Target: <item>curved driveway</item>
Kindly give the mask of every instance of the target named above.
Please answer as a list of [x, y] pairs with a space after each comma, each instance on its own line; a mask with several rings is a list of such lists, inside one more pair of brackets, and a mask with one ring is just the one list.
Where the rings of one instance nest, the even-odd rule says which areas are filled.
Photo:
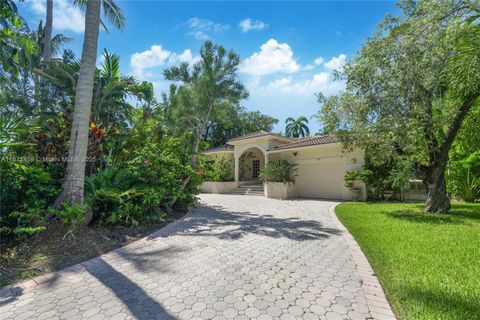
[[262, 197], [227, 195], [201, 195], [198, 207], [189, 215], [143, 240], [68, 269], [27, 282], [11, 289], [18, 295], [12, 297], [3, 289], [0, 310], [1, 319], [201, 319], [341, 319], [392, 318], [387, 311], [383, 314], [376, 314], [375, 306], [366, 302], [378, 300], [378, 304], [386, 308], [382, 292], [366, 292], [355, 256], [340, 226], [328, 211], [334, 202], [309, 200], [281, 201]]

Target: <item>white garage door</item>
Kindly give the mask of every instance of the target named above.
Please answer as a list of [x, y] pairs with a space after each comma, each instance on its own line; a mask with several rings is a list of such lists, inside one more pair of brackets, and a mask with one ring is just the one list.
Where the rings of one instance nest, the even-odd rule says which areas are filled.
[[317, 163], [313, 164], [299, 164], [296, 182], [298, 197], [320, 198], [331, 199], [342, 199], [342, 190], [344, 182], [344, 173], [342, 169], [341, 163]]

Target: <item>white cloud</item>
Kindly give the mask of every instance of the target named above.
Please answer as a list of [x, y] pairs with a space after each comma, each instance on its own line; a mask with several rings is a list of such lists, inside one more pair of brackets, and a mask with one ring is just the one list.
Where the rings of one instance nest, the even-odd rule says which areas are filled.
[[340, 54], [338, 57], [334, 57], [330, 60], [329, 61], [324, 63], [324, 67], [330, 70], [341, 70], [345, 64], [346, 62], [346, 55], [344, 54]]
[[152, 45], [149, 49], [142, 52], [138, 52], [131, 54], [130, 63], [133, 70], [134, 74], [142, 78], [149, 78], [153, 77], [153, 73], [149, 70], [161, 66], [166, 66], [184, 62], [191, 63], [198, 61], [199, 57], [193, 55], [190, 49], [186, 49], [180, 54], [170, 51], [162, 47], [162, 45]]
[[321, 65], [324, 61], [325, 60], [321, 57], [317, 57], [313, 62], [314, 63], [309, 64], [304, 67], [304, 71], [305, 70], [309, 71], [314, 69], [315, 67], [316, 66]]
[[170, 57], [171, 53], [170, 51], [163, 49], [161, 45], [152, 45], [149, 50], [132, 54], [130, 61], [131, 65], [134, 69], [144, 69], [159, 66], [165, 63], [166, 60]]
[[[78, 7], [73, 6], [73, 4], [66, 0], [56, 0], [52, 2], [54, 3], [53, 13], [53, 25], [54, 29], [61, 31], [72, 31], [78, 33], [82, 33], [84, 30], [84, 16]], [[45, 22], [46, 6], [46, 1], [42, 0], [33, 0], [28, 2], [33, 13]]]
[[324, 62], [324, 58], [320, 57], [319, 57], [315, 59], [314, 62], [315, 65], [320, 65]]
[[192, 36], [198, 40], [205, 40], [210, 38], [209, 33], [216, 33], [226, 31], [230, 29], [230, 25], [226, 24], [216, 23], [210, 20], [195, 17], [188, 20], [184, 25], [191, 30], [187, 34]]
[[262, 30], [268, 28], [268, 24], [265, 23], [259, 20], [253, 20], [249, 18], [240, 21], [239, 26], [241, 28], [242, 32], [247, 32], [251, 30]]
[[240, 67], [240, 71], [248, 74], [260, 76], [280, 72], [293, 73], [298, 71], [301, 67], [296, 61], [293, 55], [293, 53], [290, 47], [287, 43], [278, 43], [275, 39], [271, 39], [261, 46], [261, 50], [243, 61]]
[[280, 95], [278, 94], [294, 96], [313, 96], [314, 93], [321, 92], [327, 96], [340, 92], [344, 87], [343, 83], [335, 81], [329, 72], [322, 72], [314, 74], [311, 78], [298, 80], [291, 76], [280, 78], [270, 82], [265, 85], [250, 89], [253, 92], [263, 95]]

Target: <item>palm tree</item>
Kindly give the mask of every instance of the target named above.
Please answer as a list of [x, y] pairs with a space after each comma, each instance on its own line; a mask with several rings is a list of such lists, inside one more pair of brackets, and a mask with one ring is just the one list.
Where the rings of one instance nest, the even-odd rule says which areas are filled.
[[103, 126], [108, 129], [111, 122], [119, 124], [124, 123], [128, 120], [124, 117], [131, 114], [131, 106], [125, 102], [126, 95], [134, 95], [137, 83], [136, 79], [131, 76], [123, 76], [120, 71], [120, 58], [118, 55], [109, 53], [105, 48], [103, 55], [104, 61], [96, 73], [94, 85], [94, 93], [92, 105], [92, 110], [93, 120], [97, 123], [102, 122]]
[[[199, 146], [208, 126], [211, 115], [214, 108], [229, 103], [235, 104], [241, 100], [248, 97], [248, 93], [242, 83], [238, 81], [237, 72], [240, 61], [239, 55], [232, 51], [228, 51], [222, 46], [213, 44], [211, 41], [206, 41], [203, 45], [200, 51], [200, 61], [193, 65], [191, 71], [188, 64], [184, 63], [177, 67], [173, 67], [165, 70], [164, 75], [167, 80], [183, 82], [184, 85], [192, 89], [197, 109], [198, 117], [197, 125], [194, 131], [195, 136], [192, 151], [191, 168], [195, 169], [197, 163]], [[190, 174], [183, 181], [180, 192], [186, 187], [191, 178]], [[172, 206], [177, 201], [174, 198], [169, 205]]]
[[53, 0], [47, 0], [46, 13], [45, 27], [43, 39], [44, 39], [43, 46], [43, 61], [49, 60], [51, 56], [52, 40], [53, 16]]
[[286, 119], [285, 123], [287, 124], [286, 129], [286, 136], [293, 138], [306, 137], [310, 135], [310, 131], [308, 127], [308, 119], [304, 116], [300, 116], [295, 120], [294, 118], [290, 117]]
[[122, 27], [124, 23], [124, 17], [119, 7], [111, 0], [76, 0], [75, 3], [85, 10], [86, 15], [85, 20], [85, 31], [79, 75], [76, 87], [73, 120], [71, 131], [67, 165], [65, 179], [62, 187], [62, 191], [55, 201], [54, 207], [60, 208], [64, 201], [75, 203], [83, 204], [84, 196], [84, 184], [89, 128], [89, 120], [91, 111], [92, 103], [96, 59], [97, 55], [98, 39], [100, 23], [100, 11], [103, 3], [104, 14], [115, 26]]

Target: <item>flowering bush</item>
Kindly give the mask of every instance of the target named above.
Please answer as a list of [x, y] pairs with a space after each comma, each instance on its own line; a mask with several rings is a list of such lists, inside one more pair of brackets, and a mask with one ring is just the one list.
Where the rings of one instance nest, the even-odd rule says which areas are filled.
[[[110, 167], [98, 174], [87, 178], [86, 184], [87, 198], [94, 214], [93, 221], [97, 224], [115, 224], [136, 225], [141, 222], [162, 219], [168, 211], [168, 204], [172, 199], [177, 198], [177, 209], [181, 209], [192, 203], [201, 178], [197, 178], [190, 167], [188, 154], [185, 145], [184, 137], [179, 138], [167, 137], [156, 143], [151, 143], [134, 152], [132, 159], [125, 164]], [[186, 188], [181, 191], [182, 178], [190, 173], [194, 177]]]

